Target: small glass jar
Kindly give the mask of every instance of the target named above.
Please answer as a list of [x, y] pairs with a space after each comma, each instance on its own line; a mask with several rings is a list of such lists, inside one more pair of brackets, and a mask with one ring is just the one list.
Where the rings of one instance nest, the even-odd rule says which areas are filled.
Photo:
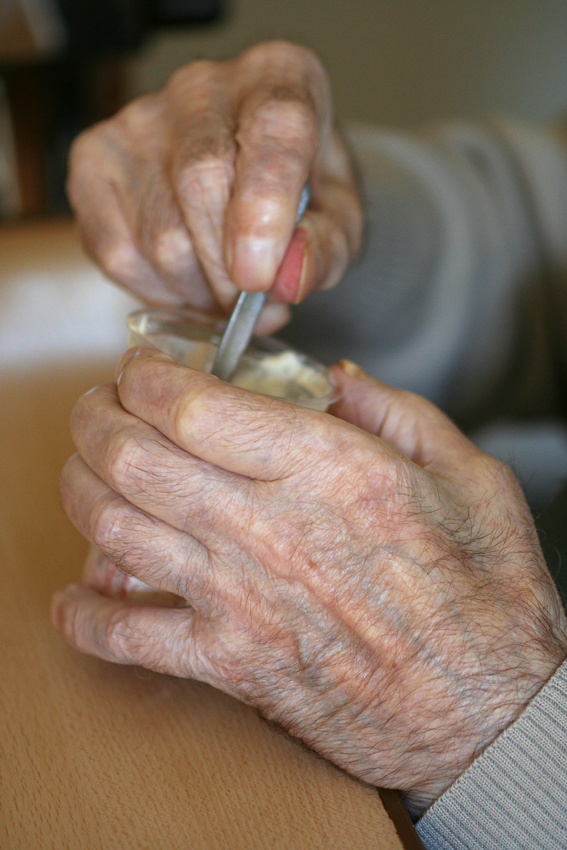
[[[324, 412], [336, 398], [336, 390], [329, 378], [327, 369], [307, 356], [293, 350], [280, 341], [270, 337], [254, 337], [244, 354], [230, 382], [236, 386], [286, 401], [304, 407]], [[182, 365], [210, 373], [226, 324], [225, 320], [215, 319], [192, 310], [163, 308], [137, 311], [127, 317], [128, 347], [155, 347]], [[184, 600], [172, 594], [157, 590], [111, 565], [93, 552], [87, 560], [84, 577], [107, 595], [152, 604], [179, 606], [186, 604]]]
[[[295, 351], [280, 341], [270, 337], [253, 337], [230, 381], [232, 385], [284, 400], [300, 406], [325, 411], [334, 400], [335, 389], [329, 378], [327, 369], [307, 356]], [[141, 310], [131, 314], [126, 320], [129, 331], [128, 347], [150, 345], [169, 355], [176, 362], [201, 371], [210, 372], [227, 322], [213, 319], [191, 310], [160, 309], [156, 310]]]

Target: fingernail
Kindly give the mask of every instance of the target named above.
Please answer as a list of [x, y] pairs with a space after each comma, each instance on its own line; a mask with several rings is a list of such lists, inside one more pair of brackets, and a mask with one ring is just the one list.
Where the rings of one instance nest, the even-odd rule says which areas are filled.
[[337, 365], [338, 365], [347, 376], [354, 378], [358, 378], [363, 377], [366, 373], [358, 365], [347, 359], [341, 359]]
[[296, 228], [293, 234], [286, 252], [277, 272], [275, 281], [271, 290], [272, 296], [279, 301], [288, 304], [297, 303], [301, 298], [304, 287], [304, 281], [307, 262], [307, 245], [309, 236], [305, 228]]
[[250, 286], [261, 289], [266, 289], [271, 285], [276, 275], [278, 264], [275, 249], [275, 245], [273, 239], [249, 238], [241, 238], [235, 243], [233, 258], [230, 267], [231, 274], [235, 282], [242, 286]]
[[130, 361], [140, 354], [141, 349], [138, 347], [134, 348], [130, 348], [123, 354], [118, 363], [115, 371], [116, 383], [119, 384], [123, 371]]

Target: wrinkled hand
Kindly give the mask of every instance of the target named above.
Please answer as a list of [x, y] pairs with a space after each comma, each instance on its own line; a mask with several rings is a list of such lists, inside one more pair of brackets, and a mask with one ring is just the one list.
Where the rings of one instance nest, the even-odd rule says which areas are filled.
[[[349, 156], [339, 135], [334, 129], [328, 79], [319, 59], [308, 49], [281, 41], [256, 45], [229, 62], [195, 62], [178, 71], [161, 92], [136, 100], [111, 119], [80, 135], [71, 152], [68, 192], [88, 252], [112, 278], [150, 302], [183, 303], [209, 310], [217, 303], [227, 311], [233, 304], [238, 290], [270, 290], [275, 303], [267, 308], [260, 330], [268, 333], [288, 320], [288, 303], [299, 301], [313, 288], [334, 286], [358, 248], [361, 237], [361, 208]], [[294, 226], [302, 186], [308, 181], [312, 190], [311, 205], [298, 228]]]
[[332, 371], [342, 394], [333, 416], [299, 408], [226, 385], [211, 376], [178, 366], [157, 351], [127, 353], [118, 384], [99, 387], [77, 402], [71, 425], [79, 453], [67, 463], [62, 480], [63, 503], [73, 522], [109, 561], [150, 585], [185, 596], [191, 608], [170, 609], [107, 598], [92, 588], [73, 586], [54, 597], [53, 621], [73, 645], [102, 658], [205, 681], [251, 704], [337, 764], [371, 784], [402, 789], [415, 812], [430, 804], [517, 715], [567, 655], [566, 626], [559, 599], [545, 566], [531, 517], [515, 478], [506, 467], [479, 451], [435, 407], [418, 397], [386, 387], [347, 364]]

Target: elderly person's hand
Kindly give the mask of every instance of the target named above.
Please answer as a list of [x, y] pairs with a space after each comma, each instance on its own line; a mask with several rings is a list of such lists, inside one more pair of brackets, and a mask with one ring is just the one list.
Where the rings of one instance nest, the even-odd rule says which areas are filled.
[[[310, 290], [335, 285], [360, 245], [362, 225], [361, 207], [349, 155], [334, 125], [328, 78], [318, 58], [308, 49], [282, 41], [256, 45], [229, 62], [195, 62], [178, 71], [162, 91], [133, 102], [116, 115], [79, 136], [71, 153], [68, 192], [88, 252], [111, 277], [150, 302], [185, 303], [202, 309], [231, 308], [239, 290], [270, 290], [272, 305], [267, 307], [259, 328], [266, 333], [282, 325], [289, 316], [288, 304], [303, 299]], [[301, 189], [307, 181], [312, 191], [310, 207], [298, 228], [295, 223]]]
[[102, 658], [202, 680], [252, 705], [338, 765], [371, 784], [402, 789], [416, 814], [433, 801], [518, 714], [567, 656], [567, 629], [559, 598], [545, 566], [530, 513], [515, 478], [505, 466], [479, 451], [434, 406], [418, 397], [381, 385], [348, 363], [332, 368], [341, 396], [331, 415], [296, 407], [224, 384], [214, 377], [178, 366], [157, 351], [143, 350], [126, 355], [117, 384], [97, 388], [78, 401], [71, 423], [79, 453], [67, 463], [62, 480], [63, 503], [74, 523], [110, 562], [151, 585], [184, 596], [192, 607], [172, 609], [107, 598], [92, 588], [72, 586], [54, 597], [52, 620], [74, 646]]

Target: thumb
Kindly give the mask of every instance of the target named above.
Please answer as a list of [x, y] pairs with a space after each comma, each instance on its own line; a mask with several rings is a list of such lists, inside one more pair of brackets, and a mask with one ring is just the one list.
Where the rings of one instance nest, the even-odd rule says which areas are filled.
[[339, 399], [331, 408], [330, 413], [386, 441], [418, 465], [436, 474], [453, 477], [463, 472], [463, 464], [480, 454], [480, 450], [462, 434], [455, 424], [432, 403], [413, 393], [393, 388], [374, 379], [352, 362], [343, 359], [329, 370], [340, 395]]

